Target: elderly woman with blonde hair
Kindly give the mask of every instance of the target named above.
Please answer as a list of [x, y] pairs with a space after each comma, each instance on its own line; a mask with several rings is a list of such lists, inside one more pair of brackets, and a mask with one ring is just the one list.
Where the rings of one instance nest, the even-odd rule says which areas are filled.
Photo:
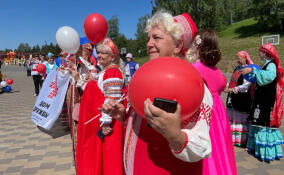
[[[182, 122], [180, 116], [181, 106], [177, 105], [177, 110], [173, 113], [169, 113], [159, 108], [155, 107], [148, 98], [144, 103], [145, 118], [141, 117], [134, 111], [132, 107], [127, 112], [122, 104], [111, 101], [103, 105], [103, 110], [107, 113], [111, 111], [112, 117], [119, 120], [123, 123], [127, 122], [124, 150], [124, 167], [127, 175], [158, 174], [168, 175], [173, 174], [181, 175], [186, 174], [191, 174], [198, 175], [202, 174], [202, 159], [209, 157], [211, 150], [211, 144], [209, 134], [209, 129], [211, 117], [211, 110], [213, 102], [211, 95], [205, 84], [204, 97], [199, 109], [188, 122]], [[164, 11], [158, 11], [149, 19], [145, 30], [148, 35], [147, 51], [151, 60], [161, 57], [176, 57], [184, 59], [186, 52], [191, 45], [197, 31], [197, 27], [189, 14], [185, 13], [174, 17], [169, 13]]]
[[[122, 90], [124, 86], [124, 77], [122, 72], [123, 64], [121, 68], [120, 60], [118, 57], [118, 53], [117, 48], [113, 41], [109, 38], [105, 38], [102, 42], [97, 45], [98, 61], [103, 68], [100, 73], [99, 71], [97, 80], [92, 80], [88, 81], [85, 87], [80, 106], [79, 123], [78, 128], [76, 157], [77, 165], [77, 175], [98, 175], [102, 174], [107, 175], [123, 175], [123, 169], [122, 157], [123, 147], [123, 125], [116, 120], [112, 121], [112, 119], [108, 114], [104, 113], [101, 116], [98, 109], [102, 104], [106, 103], [110, 100], [118, 101], [122, 96]], [[99, 116], [93, 120], [93, 116]]]

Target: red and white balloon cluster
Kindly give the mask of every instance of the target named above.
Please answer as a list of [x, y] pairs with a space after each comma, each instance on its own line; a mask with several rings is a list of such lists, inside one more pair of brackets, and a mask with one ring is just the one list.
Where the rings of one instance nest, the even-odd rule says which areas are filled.
[[0, 89], [1, 88], [6, 92], [11, 92], [12, 89], [10, 85], [14, 84], [13, 83], [13, 79], [8, 79], [5, 81], [1, 81], [0, 85]]
[[[84, 31], [86, 36], [91, 43], [92, 44], [96, 44], [103, 40], [106, 36], [108, 29], [108, 25], [106, 19], [101, 15], [97, 13], [93, 13], [88, 16], [87, 17], [84, 22]], [[57, 43], [62, 50], [70, 54], [75, 54], [78, 50], [80, 46], [80, 38], [76, 30], [71, 27], [67, 26], [63, 26], [58, 29], [56, 33], [56, 39]]]

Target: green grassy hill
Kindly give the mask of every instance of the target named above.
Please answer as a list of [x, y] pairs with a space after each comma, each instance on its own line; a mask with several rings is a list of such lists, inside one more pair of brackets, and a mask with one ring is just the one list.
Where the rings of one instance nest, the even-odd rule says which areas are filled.
[[[222, 53], [222, 57], [221, 61], [216, 65], [224, 72], [232, 72], [237, 65], [235, 61], [235, 56], [237, 52], [243, 50], [248, 52], [251, 58], [255, 64], [262, 65], [262, 60], [260, 60], [258, 51], [262, 41], [262, 36], [275, 34], [279, 33], [260, 33], [260, 28], [257, 23], [257, 21], [251, 18], [233, 24], [223, 31], [219, 32], [219, 45]], [[280, 37], [280, 44], [275, 46], [277, 50], [279, 58], [280, 58], [283, 66], [284, 60], [284, 36]], [[147, 61], [149, 57], [144, 57], [138, 58], [135, 60], [141, 65]]]
[[[260, 29], [255, 20], [251, 18], [252, 19], [247, 19], [234, 24], [230, 26], [225, 30], [219, 33], [220, 38], [219, 41], [220, 47], [222, 54], [222, 59], [217, 66], [224, 72], [232, 72], [234, 68], [237, 64], [235, 61], [235, 56], [238, 51], [243, 50], [248, 52], [250, 56], [254, 63], [261, 65], [263, 63], [259, 56], [259, 48], [262, 43], [262, 36], [268, 35], [279, 34], [277, 33], [262, 33], [258, 32]], [[282, 62], [282, 67], [284, 60], [284, 37], [280, 35], [280, 44], [275, 46], [278, 53], [278, 55]]]

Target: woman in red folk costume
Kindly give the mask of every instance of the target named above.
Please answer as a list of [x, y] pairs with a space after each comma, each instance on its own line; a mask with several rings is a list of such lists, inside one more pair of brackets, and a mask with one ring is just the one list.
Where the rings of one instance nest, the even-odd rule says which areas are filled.
[[[119, 119], [123, 124], [127, 116], [127, 125], [124, 148], [124, 164], [126, 175], [142, 175], [146, 174], [153, 175], [186, 175], [190, 174], [195, 175], [201, 175], [203, 159], [208, 157], [211, 152], [211, 144], [209, 134], [209, 128], [211, 117], [211, 110], [213, 102], [212, 97], [206, 85], [204, 85], [204, 97], [199, 109], [189, 121], [181, 121], [180, 116], [181, 108], [179, 104], [175, 113], [169, 113], [154, 106], [148, 98], [144, 103], [145, 119], [137, 114], [131, 106], [127, 115], [124, 107], [120, 104], [116, 104], [112, 101], [103, 105], [104, 111], [112, 112], [112, 117]], [[185, 52], [190, 46], [197, 32], [197, 28], [194, 22], [187, 13], [174, 17], [167, 12], [159, 11], [154, 14], [152, 18], [148, 20], [146, 28], [148, 35], [147, 51], [151, 60], [161, 57], [178, 57], [184, 60]], [[147, 126], [148, 123], [151, 127]]]
[[260, 58], [264, 60], [264, 63], [261, 70], [257, 70], [256, 68], [246, 68], [241, 70], [242, 74], [252, 73], [256, 78], [254, 97], [252, 108], [249, 117], [250, 122], [249, 131], [249, 137], [247, 145], [247, 149], [252, 152], [253, 152], [255, 156], [262, 160], [269, 162], [275, 159], [279, 159], [283, 157], [283, 154], [281, 144], [284, 144], [283, 138], [279, 129], [283, 115], [283, 90], [284, 86], [283, 75], [283, 71], [280, 60], [275, 48], [272, 44], [268, 43], [261, 46], [259, 50]]
[[231, 77], [231, 79], [227, 86], [224, 90], [228, 95], [226, 104], [227, 108], [227, 112], [229, 117], [234, 145], [242, 147], [246, 146], [248, 138], [248, 128], [249, 130], [248, 116], [251, 109], [252, 100], [251, 87], [252, 83], [243, 78], [243, 76], [240, 71], [242, 69], [246, 66], [253, 63], [249, 55], [246, 51], [239, 51], [236, 56], [236, 61], [239, 65], [235, 69]]
[[[80, 94], [78, 88], [75, 87], [76, 82], [73, 77], [70, 77], [70, 80], [69, 85], [67, 90], [66, 99], [69, 122], [70, 134], [72, 142], [72, 147], [74, 166], [76, 163], [76, 149], [77, 135], [78, 115], [80, 113], [75, 111], [79, 111], [78, 105], [80, 102]], [[71, 56], [67, 57], [66, 65], [65, 63], [64, 63], [66, 67], [62, 68], [59, 68], [59, 70], [61, 70], [65, 72], [65, 73], [69, 72], [71, 74], [76, 70], [75, 59], [73, 55]], [[63, 57], [65, 55], [59, 55]]]
[[[74, 163], [76, 166], [76, 154], [77, 134], [78, 120], [80, 105], [80, 101], [85, 87], [88, 81], [96, 79], [97, 75], [97, 71], [95, 65], [91, 65], [89, 61], [93, 49], [90, 43], [86, 39], [84, 42], [80, 42], [81, 45], [79, 50], [76, 54], [77, 59], [76, 60], [75, 55], [66, 53], [67, 52], [62, 51], [60, 55], [61, 62], [63, 66], [60, 69], [70, 73], [72, 75], [67, 92], [66, 98], [68, 115], [69, 117], [69, 124], [71, 135], [73, 149], [73, 153]], [[65, 60], [67, 60], [66, 62], [65, 64]]]
[[121, 91], [124, 85], [124, 79], [122, 71], [119, 65], [118, 51], [113, 41], [109, 38], [105, 38], [102, 42], [97, 45], [98, 60], [103, 69], [98, 75], [97, 81], [93, 80], [88, 82], [85, 88], [82, 99], [81, 99], [77, 140], [77, 175], [123, 175], [123, 163], [122, 158], [123, 154], [123, 126], [119, 121], [113, 120], [108, 114], [104, 113], [97, 118], [91, 120], [100, 113], [99, 108], [110, 100], [118, 101], [123, 96]]

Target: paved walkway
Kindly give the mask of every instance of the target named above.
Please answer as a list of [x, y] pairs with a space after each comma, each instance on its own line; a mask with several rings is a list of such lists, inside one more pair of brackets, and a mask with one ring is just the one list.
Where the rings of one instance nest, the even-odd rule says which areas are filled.
[[30, 175], [34, 174], [43, 175], [70, 175], [75, 174], [74, 168], [72, 166], [72, 158], [71, 141], [69, 133], [65, 126], [64, 128], [59, 121], [57, 122], [50, 132], [45, 132], [36, 127], [36, 126], [31, 120], [31, 113], [36, 97], [33, 96], [34, 93], [33, 82], [31, 78], [26, 76], [26, 73], [23, 67], [13, 66], [2, 67], [2, 73], [8, 77], [6, 78], [11, 78], [15, 81], [12, 86], [13, 92], [0, 94], [0, 175]]
[[[14, 79], [14, 83], [12, 86], [13, 92], [0, 94], [0, 175], [31, 175], [35, 174], [40, 175], [71, 175], [75, 174], [72, 164], [71, 139], [69, 133], [65, 127], [61, 126], [60, 122], [57, 122], [50, 132], [45, 132], [36, 127], [31, 120], [31, 113], [36, 97], [33, 96], [34, 92], [32, 78], [26, 77], [26, 73], [23, 67], [14, 66], [2, 67], [2, 72], [9, 78]], [[241, 148], [235, 147], [238, 172], [239, 175], [284, 175], [284, 160], [278, 161], [274, 161], [270, 164], [259, 161]], [[284, 136], [284, 129], [282, 124], [281, 131]], [[221, 98], [225, 99], [224, 93]]]

